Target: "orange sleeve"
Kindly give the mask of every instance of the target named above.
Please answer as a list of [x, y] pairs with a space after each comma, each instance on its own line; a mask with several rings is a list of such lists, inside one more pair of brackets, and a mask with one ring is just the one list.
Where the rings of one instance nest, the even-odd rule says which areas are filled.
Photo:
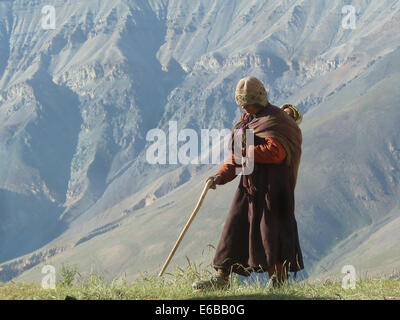
[[248, 154], [251, 155], [251, 147], [254, 152], [254, 162], [259, 163], [264, 163], [279, 164], [283, 162], [287, 154], [285, 150], [281, 144], [276, 140], [272, 138], [265, 138], [265, 143], [255, 146], [249, 146], [248, 150]]
[[223, 164], [219, 169], [216, 175], [220, 175], [223, 181], [222, 185], [223, 184], [227, 183], [235, 179], [237, 175], [236, 176], [235, 168], [239, 166], [235, 163], [234, 154], [230, 154], [227, 159], [225, 159]]
[[[287, 154], [285, 150], [281, 144], [276, 140], [272, 138], [265, 138], [265, 143], [255, 146], [249, 146], [247, 155], [251, 155], [254, 150], [254, 162], [259, 163], [263, 163], [278, 164], [282, 163], [285, 159]], [[240, 161], [235, 161], [235, 158], [233, 154], [229, 154], [231, 155], [226, 159], [224, 161], [223, 165], [218, 169], [217, 175], [221, 175], [224, 184], [229, 182], [236, 178], [236, 168], [241, 166], [237, 164]]]

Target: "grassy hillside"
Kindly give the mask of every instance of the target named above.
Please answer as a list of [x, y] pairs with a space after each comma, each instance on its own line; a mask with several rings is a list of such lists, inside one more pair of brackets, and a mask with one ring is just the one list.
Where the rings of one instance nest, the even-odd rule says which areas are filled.
[[193, 281], [209, 276], [209, 272], [204, 269], [200, 270], [195, 265], [189, 265], [183, 269], [177, 269], [172, 273], [166, 275], [162, 278], [149, 274], [143, 275], [134, 282], [128, 282], [123, 279], [107, 282], [99, 275], [93, 272], [86, 274], [81, 274], [73, 268], [64, 268], [60, 275], [55, 289], [43, 289], [39, 283], [10, 283], [0, 284], [0, 300], [54, 300], [73, 299], [85, 300], [110, 299], [114, 300], [137, 299], [141, 300], [154, 299], [233, 299], [300, 300], [316, 300], [320, 299], [339, 300], [362, 300], [367, 299], [390, 300], [400, 300], [400, 278], [365, 278], [357, 279], [355, 288], [343, 289], [341, 281], [336, 280], [291, 282], [280, 287], [271, 289], [261, 282], [251, 279], [247, 282], [240, 281], [235, 277], [231, 278], [230, 290], [210, 290], [202, 292], [192, 290], [191, 285]]
[[400, 273], [400, 250], [398, 244], [400, 240], [400, 212], [397, 210], [389, 215], [386, 219], [361, 229], [353, 233], [347, 238], [335, 246], [329, 254], [318, 262], [315, 268], [317, 276], [326, 278], [334, 274], [339, 274], [342, 266], [350, 264], [362, 272], [367, 273], [372, 271], [374, 273]]

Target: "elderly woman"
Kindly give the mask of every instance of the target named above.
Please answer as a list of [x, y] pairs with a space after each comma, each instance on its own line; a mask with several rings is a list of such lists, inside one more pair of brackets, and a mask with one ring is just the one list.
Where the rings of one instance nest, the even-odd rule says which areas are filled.
[[[217, 274], [208, 280], [203, 280], [193, 283], [194, 289], [223, 288], [229, 287], [229, 275], [233, 272], [240, 275], [249, 276], [251, 272], [268, 272], [274, 286], [281, 284], [287, 277], [289, 272], [297, 272], [304, 268], [302, 255], [300, 247], [296, 220], [294, 215], [295, 205], [294, 193], [300, 161], [302, 137], [300, 129], [292, 117], [288, 117], [284, 111], [268, 102], [266, 90], [261, 82], [252, 76], [239, 80], [236, 88], [235, 97], [237, 104], [245, 111], [233, 129], [231, 140], [235, 142], [235, 136], [238, 132], [244, 137], [244, 130], [251, 129], [254, 133], [254, 144], [248, 146], [244, 138], [242, 142], [242, 156], [249, 156], [254, 165], [254, 171], [248, 175], [242, 174], [213, 261]], [[215, 176], [209, 177], [213, 182], [211, 188], [228, 183], [236, 177], [238, 168], [242, 167], [242, 162], [233, 151], [233, 142], [230, 156], [220, 168]]]

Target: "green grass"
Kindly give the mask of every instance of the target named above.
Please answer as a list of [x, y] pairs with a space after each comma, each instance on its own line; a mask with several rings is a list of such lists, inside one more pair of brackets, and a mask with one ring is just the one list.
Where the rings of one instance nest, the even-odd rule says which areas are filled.
[[130, 284], [122, 278], [109, 282], [103, 280], [101, 275], [92, 271], [85, 275], [80, 274], [75, 267], [63, 266], [58, 272], [58, 277], [55, 289], [43, 289], [40, 283], [18, 283], [12, 282], [0, 283], [0, 300], [64, 300], [67, 296], [85, 300], [102, 299], [134, 300], [153, 299], [171, 299], [175, 300], [186, 299], [328, 299], [358, 300], [369, 299], [400, 299], [400, 279], [381, 278], [377, 279], [369, 278], [358, 280], [355, 289], [343, 289], [340, 281], [329, 280], [309, 282], [310, 281], [291, 282], [277, 289], [269, 289], [263, 284], [258, 281], [254, 281], [250, 284], [241, 282], [234, 275], [231, 279], [231, 286], [229, 290], [211, 290], [203, 292], [194, 291], [191, 286], [193, 281], [209, 277], [214, 272], [205, 269], [201, 270], [189, 262], [187, 268], [177, 268], [171, 273], [167, 273], [161, 278], [156, 275], [144, 274]]

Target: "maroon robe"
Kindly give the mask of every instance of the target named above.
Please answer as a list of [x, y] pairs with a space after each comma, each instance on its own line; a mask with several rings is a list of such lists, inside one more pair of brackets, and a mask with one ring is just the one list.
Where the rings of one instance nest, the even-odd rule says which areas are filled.
[[[254, 119], [247, 120], [244, 116], [235, 127], [244, 130], [251, 127], [255, 132], [254, 146], [265, 144], [265, 138], [272, 138], [283, 146], [287, 154], [285, 160], [281, 163], [255, 163], [253, 173], [247, 176], [241, 175], [239, 185], [234, 197], [216, 252], [213, 262], [215, 269], [223, 268], [242, 275], [249, 275], [249, 272], [264, 272], [270, 267], [281, 264], [287, 266], [289, 272], [296, 272], [304, 268], [296, 221], [294, 213], [295, 207], [294, 192], [300, 160], [302, 139], [301, 132], [296, 123], [279, 108], [270, 104], [255, 115]], [[223, 181], [222, 185], [233, 179], [235, 175]]]

